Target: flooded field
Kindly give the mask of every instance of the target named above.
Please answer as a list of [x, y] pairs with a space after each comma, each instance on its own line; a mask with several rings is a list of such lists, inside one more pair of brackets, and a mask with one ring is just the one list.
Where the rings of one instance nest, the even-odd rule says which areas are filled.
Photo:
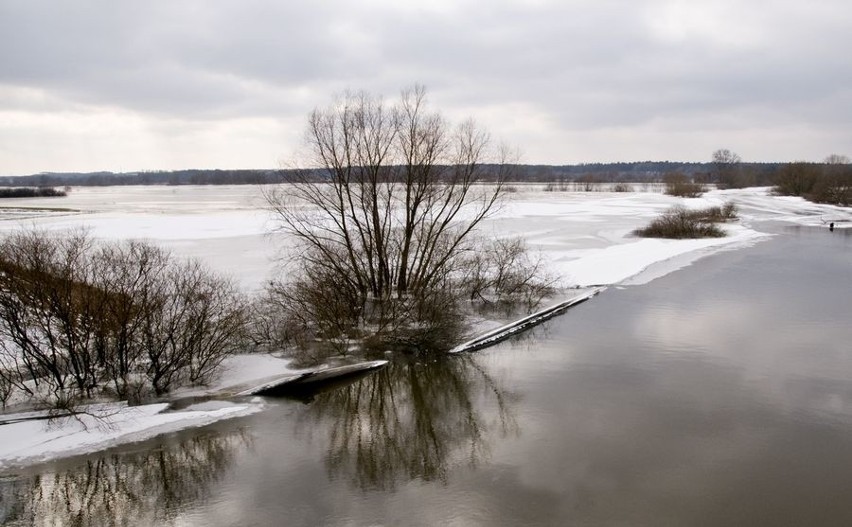
[[387, 368], [343, 388], [303, 400], [273, 399], [270, 409], [256, 415], [99, 454], [26, 469], [0, 479], [0, 521], [11, 526], [49, 523], [219, 525], [362, 525], [366, 524], [595, 525], [845, 524], [852, 521], [852, 469], [852, 332], [847, 305], [852, 279], [852, 235], [814, 228], [782, 228], [774, 239], [743, 250], [715, 255], [647, 284], [612, 289], [522, 337], [470, 355], [425, 361], [397, 359]]

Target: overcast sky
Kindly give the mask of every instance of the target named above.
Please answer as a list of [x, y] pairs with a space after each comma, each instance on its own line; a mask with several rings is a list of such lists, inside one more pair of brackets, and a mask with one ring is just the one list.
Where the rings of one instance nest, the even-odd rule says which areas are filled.
[[402, 88], [419, 82], [427, 87], [431, 104], [454, 120], [469, 116], [523, 152], [523, 162], [551, 164], [647, 160], [708, 161], [715, 148], [730, 148], [747, 161], [820, 160], [832, 153], [852, 155], [852, 4], [847, 0], [638, 0], [318, 1], [243, 0], [79, 1], [0, 0], [0, 175], [17, 175], [48, 171], [126, 171], [189, 168], [270, 168], [292, 159], [300, 144], [307, 114], [346, 89], [365, 90], [394, 99]]

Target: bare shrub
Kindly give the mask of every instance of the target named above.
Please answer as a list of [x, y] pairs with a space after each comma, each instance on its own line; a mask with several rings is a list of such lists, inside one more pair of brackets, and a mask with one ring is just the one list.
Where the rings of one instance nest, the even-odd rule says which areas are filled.
[[240, 345], [246, 320], [246, 304], [237, 294], [233, 283], [215, 275], [196, 262], [190, 262], [171, 264], [164, 275], [159, 278], [162, 286], [150, 300], [150, 308], [143, 310], [142, 340], [147, 366], [145, 373], [156, 395], [160, 395], [184, 383], [202, 384], [209, 381], [224, 358]]
[[462, 283], [468, 299], [489, 305], [510, 308], [520, 305], [531, 311], [545, 298], [553, 294], [555, 279], [544, 272], [542, 259], [534, 257], [530, 254], [523, 240], [519, 238], [497, 239], [490, 243], [481, 242], [463, 265], [464, 277]]
[[557, 179], [559, 180], [549, 182], [544, 186], [543, 190], [547, 192], [553, 192], [557, 191], [564, 192], [570, 190], [570, 185], [568, 181], [564, 178]]
[[292, 304], [288, 300], [284, 290], [287, 284], [280, 281], [270, 281], [263, 292], [252, 301], [249, 307], [249, 324], [247, 328], [247, 345], [251, 346], [251, 351], [264, 352], [280, 352], [288, 350], [292, 346], [302, 348], [306, 347], [306, 332], [301, 330], [304, 326], [290, 316]]
[[3, 367], [0, 361], [0, 406], [5, 409], [7, 401], [8, 401], [14, 390], [14, 383], [12, 380], [11, 372], [6, 371]]
[[852, 205], [852, 167], [827, 166], [824, 170], [823, 176], [819, 179], [813, 187], [812, 192], [805, 197], [811, 200], [820, 203], [826, 203], [844, 206], [848, 206]]
[[843, 206], [848, 206], [852, 205], [852, 165], [849, 157], [844, 155], [833, 154], [826, 157], [823, 167], [823, 177], [813, 189], [813, 199], [819, 202], [835, 204]]
[[95, 343], [101, 294], [92, 287], [92, 267], [85, 255], [92, 247], [84, 232], [74, 232], [57, 239], [50, 239], [35, 231], [14, 233], [3, 241], [0, 265], [0, 319], [3, 325], [0, 336], [16, 348], [15, 358], [20, 361], [37, 388], [42, 379], [55, 390], [63, 390], [73, 385], [81, 394], [90, 395], [97, 384]]
[[665, 194], [675, 196], [692, 198], [701, 196], [705, 191], [705, 186], [690, 180], [685, 174], [678, 172], [671, 172], [664, 175], [663, 179], [665, 186]]
[[456, 285], [446, 281], [443, 287], [434, 287], [424, 294], [409, 296], [392, 300], [391, 304], [392, 312], [381, 327], [374, 327], [367, 333], [364, 343], [365, 349], [378, 351], [391, 350], [407, 352], [417, 352], [433, 350], [446, 350], [453, 346], [461, 337], [465, 328], [465, 314], [462, 310]]
[[94, 256], [98, 272], [100, 289], [110, 292], [104, 296], [103, 307], [102, 331], [99, 337], [105, 372], [118, 396], [139, 398], [143, 392], [138, 379], [140, 365], [146, 360], [145, 346], [149, 339], [144, 338], [145, 325], [162, 294], [162, 277], [166, 275], [170, 258], [167, 252], [149, 244], [134, 242], [123, 244], [112, 244], [101, 246]]
[[738, 214], [739, 210], [737, 206], [734, 202], [729, 201], [723, 204], [721, 211], [722, 218], [726, 221], [736, 219], [739, 217]]
[[848, 163], [848, 157], [834, 155], [828, 157], [825, 163], [820, 164], [801, 162], [789, 163], [782, 168], [776, 177], [775, 193], [781, 195], [801, 196], [814, 202], [834, 204], [844, 206], [852, 205], [852, 168]]
[[736, 203], [731, 202], [727, 202], [721, 206], [715, 206], [699, 209], [687, 209], [682, 213], [691, 220], [702, 222], [719, 223], [729, 221], [738, 218]]
[[801, 162], [795, 162], [787, 164], [781, 168], [776, 177], [776, 185], [773, 192], [780, 195], [805, 196], [811, 193], [820, 176], [819, 166], [815, 163]]
[[29, 374], [22, 360], [16, 345], [12, 342], [8, 342], [5, 338], [0, 338], [0, 399], [2, 399], [4, 406], [14, 393], [18, 392], [31, 397], [33, 393], [34, 386], [25, 382], [29, 378]]
[[656, 218], [646, 227], [634, 231], [635, 235], [642, 237], [683, 239], [690, 238], [725, 237], [725, 232], [716, 224], [704, 219], [707, 213], [703, 211], [691, 211], [681, 206], [676, 206]]
[[444, 281], [444, 288], [437, 285], [420, 294], [387, 299], [377, 302], [359, 303], [358, 292], [336, 282], [334, 276], [314, 270], [288, 282], [272, 282], [267, 288], [264, 295], [255, 305], [254, 339], [265, 351], [284, 350], [303, 363], [318, 362], [331, 355], [346, 355], [353, 346], [366, 351], [377, 350], [419, 351], [449, 349], [461, 335], [465, 317], [458, 303], [458, 294]]
[[366, 307], [360, 298], [360, 294], [335, 274], [319, 268], [305, 269], [304, 274], [286, 281], [273, 281], [267, 287], [263, 296], [254, 303], [252, 337], [256, 344], [265, 351], [287, 350], [290, 354], [304, 362], [321, 360], [330, 353], [345, 354], [348, 348], [349, 339], [357, 339], [362, 333], [362, 313]]
[[180, 285], [178, 289], [184, 309], [185, 315], [181, 340], [185, 345], [187, 356], [187, 372], [189, 382], [193, 384], [208, 384], [215, 376], [223, 360], [228, 356], [238, 351], [242, 344], [247, 318], [246, 303], [233, 281], [217, 276], [194, 260], [177, 266], [174, 270]]
[[225, 356], [240, 343], [245, 325], [244, 302], [231, 282], [219, 277], [194, 262], [179, 263], [167, 253], [149, 245], [139, 243], [94, 245], [85, 232], [62, 233], [52, 237], [37, 231], [21, 231], [0, 240], [0, 367], [9, 384], [31, 396], [48, 395], [54, 406], [64, 407], [87, 398], [108, 387], [120, 397], [140, 396], [140, 379], [147, 378], [157, 396], [179, 384], [208, 382]]
[[584, 192], [595, 192], [601, 190], [601, 183], [597, 176], [591, 174], [587, 174], [577, 179], [574, 185]]
[[622, 193], [629, 192], [633, 192], [633, 187], [630, 183], [624, 182], [618, 182], [613, 185], [612, 190], [614, 192]]

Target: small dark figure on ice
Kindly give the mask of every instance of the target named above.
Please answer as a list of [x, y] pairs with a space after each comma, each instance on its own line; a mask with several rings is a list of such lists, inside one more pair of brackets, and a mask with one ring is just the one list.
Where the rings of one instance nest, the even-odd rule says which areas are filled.
[[832, 221], [829, 225], [829, 229], [831, 233], [832, 232], [834, 231], [834, 224]]

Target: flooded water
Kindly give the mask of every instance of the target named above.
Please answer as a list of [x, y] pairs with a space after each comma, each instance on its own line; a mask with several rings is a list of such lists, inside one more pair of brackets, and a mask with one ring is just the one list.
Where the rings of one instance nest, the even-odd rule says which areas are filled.
[[394, 361], [389, 367], [338, 390], [317, 395], [312, 401], [272, 400], [270, 409], [251, 417], [110, 452], [34, 468], [0, 478], [0, 524], [153, 525], [852, 525], [852, 330], [849, 301], [852, 290], [852, 234], [805, 228], [784, 230], [772, 240], [747, 249], [715, 255], [648, 284], [612, 289], [521, 338], [474, 354], [432, 361]]

